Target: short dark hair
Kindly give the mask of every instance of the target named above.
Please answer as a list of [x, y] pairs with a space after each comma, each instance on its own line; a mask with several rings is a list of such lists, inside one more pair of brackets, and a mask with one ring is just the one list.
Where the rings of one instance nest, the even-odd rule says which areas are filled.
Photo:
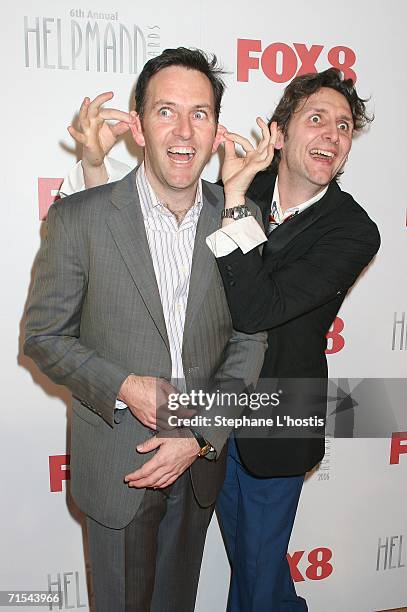
[[[278, 104], [268, 124], [276, 121], [278, 126], [286, 135], [291, 118], [297, 110], [301, 102], [324, 87], [331, 88], [343, 95], [349, 104], [351, 111], [355, 131], [360, 131], [369, 123], [374, 119], [366, 113], [366, 104], [367, 100], [359, 97], [352, 79], [344, 79], [341, 71], [335, 68], [330, 68], [319, 73], [311, 73], [302, 75], [293, 79], [285, 89], [283, 95]], [[276, 149], [271, 168], [273, 170], [277, 170], [281, 157], [281, 151]]]
[[218, 122], [221, 106], [221, 102], [225, 87], [224, 83], [220, 76], [224, 73], [223, 69], [218, 65], [216, 55], [208, 55], [200, 49], [180, 47], [173, 49], [166, 49], [158, 56], [151, 59], [144, 65], [143, 69], [138, 78], [135, 92], [136, 110], [140, 117], [143, 118], [147, 88], [149, 80], [162, 69], [174, 66], [180, 66], [187, 69], [199, 71], [209, 79], [212, 88], [214, 99], [214, 109], [216, 122]]

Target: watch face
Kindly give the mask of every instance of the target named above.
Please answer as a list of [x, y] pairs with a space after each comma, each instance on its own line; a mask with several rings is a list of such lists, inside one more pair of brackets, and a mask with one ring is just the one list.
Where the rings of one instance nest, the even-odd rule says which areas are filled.
[[246, 206], [240, 206], [235, 208], [233, 215], [234, 220], [237, 220], [245, 217], [248, 216], [248, 210]]

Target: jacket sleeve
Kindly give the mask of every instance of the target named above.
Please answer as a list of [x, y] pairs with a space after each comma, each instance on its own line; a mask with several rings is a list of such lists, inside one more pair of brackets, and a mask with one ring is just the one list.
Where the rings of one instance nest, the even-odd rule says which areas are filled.
[[376, 253], [380, 244], [380, 237], [376, 226], [370, 219], [362, 217], [355, 220], [352, 224], [346, 223], [336, 227], [322, 235], [303, 256], [297, 260], [282, 265], [274, 270], [265, 264], [259, 251], [255, 249], [244, 255], [239, 249], [224, 257], [216, 259], [223, 280], [234, 327], [247, 333], [270, 329], [308, 312], [346, 292]]
[[34, 278], [26, 313], [24, 353], [33, 359], [42, 371], [55, 383], [65, 385], [82, 404], [96, 413], [113, 426], [113, 417], [116, 398], [122, 383], [130, 372], [98, 355], [96, 351], [82, 344], [80, 340], [80, 326], [82, 305], [87, 289], [87, 273], [86, 262], [81, 261], [75, 241], [69, 236], [56, 206], [52, 205], [48, 213], [46, 232], [34, 265]]
[[[255, 388], [261, 371], [267, 346], [267, 332], [247, 333], [234, 329], [221, 363], [214, 378], [214, 385], [210, 391], [219, 393], [220, 401], [214, 403], [208, 416], [212, 416], [212, 425], [208, 427], [198, 427], [199, 433], [215, 447], [219, 456], [221, 450], [232, 430], [234, 425], [214, 426], [214, 420], [216, 416], [234, 420], [242, 414], [245, 408], [232, 401], [226, 401], [229, 393], [233, 395], [249, 392]], [[258, 207], [249, 201], [249, 205], [257, 222], [262, 226], [261, 216]]]

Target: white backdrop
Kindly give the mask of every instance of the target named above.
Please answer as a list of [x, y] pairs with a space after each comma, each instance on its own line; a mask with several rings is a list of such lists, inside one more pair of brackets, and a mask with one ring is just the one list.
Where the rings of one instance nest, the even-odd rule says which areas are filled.
[[[1, 242], [3, 270], [2, 346], [3, 408], [1, 412], [0, 477], [2, 496], [0, 590], [48, 589], [48, 583], [59, 583], [65, 592], [64, 609], [88, 609], [82, 537], [78, 511], [66, 505], [68, 393], [47, 381], [21, 352], [21, 320], [30, 282], [32, 263], [40, 241], [39, 209], [46, 209], [59, 182], [76, 160], [75, 149], [66, 129], [84, 97], [113, 89], [115, 107], [128, 110], [137, 74], [149, 56], [171, 46], [196, 46], [217, 54], [229, 72], [221, 120], [234, 131], [249, 135], [255, 127], [255, 115], [269, 116], [285, 85], [301, 68], [322, 70], [333, 64], [356, 73], [360, 95], [371, 96], [370, 107], [377, 117], [368, 133], [356, 138], [342, 184], [378, 223], [383, 240], [379, 255], [347, 298], [339, 315], [344, 324], [344, 330], [330, 340], [329, 368], [332, 377], [404, 378], [406, 374], [407, 322], [407, 294], [404, 268], [407, 251], [404, 176], [406, 129], [405, 28], [407, 8], [397, 0], [343, 0], [340, 4], [295, 0], [284, 3], [205, 0], [134, 3], [118, 0], [112, 5], [103, 0], [90, 0], [84, 5], [46, 0], [22, 0], [2, 7], [3, 34], [1, 38], [3, 121], [3, 219], [6, 223]], [[369, 612], [407, 605], [407, 530], [404, 493], [407, 473], [406, 432], [399, 437], [370, 440], [328, 440], [328, 453], [321, 467], [307, 478], [290, 547], [292, 570], [299, 593], [307, 598], [311, 612]], [[208, 536], [196, 610], [225, 611], [229, 571], [217, 524], [213, 521]], [[130, 143], [124, 139], [118, 146], [114, 157], [135, 164]], [[206, 171], [206, 178], [216, 179], [220, 162], [215, 156]], [[407, 432], [407, 416], [398, 431]]]

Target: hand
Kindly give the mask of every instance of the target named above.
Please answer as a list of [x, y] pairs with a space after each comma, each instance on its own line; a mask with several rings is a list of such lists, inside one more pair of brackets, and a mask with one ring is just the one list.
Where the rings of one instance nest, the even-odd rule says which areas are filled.
[[159, 448], [155, 455], [139, 469], [125, 476], [125, 481], [130, 487], [143, 488], [165, 488], [174, 482], [195, 460], [198, 456], [199, 450], [199, 444], [188, 429], [177, 429], [171, 432], [171, 437], [162, 437], [156, 436], [137, 446], [138, 452], [147, 453]]
[[167, 380], [149, 376], [137, 376], [132, 374], [128, 376], [121, 387], [117, 398], [125, 403], [136, 418], [144, 425], [153, 430], [157, 430], [161, 428], [168, 430], [175, 428], [168, 423], [168, 417], [173, 414], [178, 418], [190, 418], [197, 412], [188, 408], [179, 406], [174, 413], [168, 407], [168, 396], [171, 394], [179, 394], [178, 390], [170, 384]]
[[[86, 168], [100, 168], [104, 162], [104, 158], [114, 145], [119, 137], [129, 130], [131, 124], [135, 121], [136, 115], [134, 111], [127, 113], [119, 110], [102, 108], [102, 105], [113, 98], [113, 92], [106, 92], [99, 95], [92, 101], [87, 97], [83, 100], [79, 113], [79, 130], [70, 125], [67, 130], [75, 140], [82, 145], [83, 149], [82, 165]], [[118, 123], [111, 125], [106, 122], [106, 120], [116, 120]]]
[[[222, 171], [222, 179], [226, 198], [225, 207], [238, 205], [236, 204], [244, 203], [244, 197], [247, 190], [255, 175], [260, 171], [268, 167], [272, 161], [274, 154], [274, 148], [277, 136], [277, 125], [274, 121], [269, 127], [259, 116], [256, 121], [262, 132], [262, 137], [256, 149], [249, 140], [237, 134], [226, 132], [223, 135], [225, 143], [225, 156]], [[241, 145], [246, 155], [242, 157], [236, 154], [235, 143]]]

